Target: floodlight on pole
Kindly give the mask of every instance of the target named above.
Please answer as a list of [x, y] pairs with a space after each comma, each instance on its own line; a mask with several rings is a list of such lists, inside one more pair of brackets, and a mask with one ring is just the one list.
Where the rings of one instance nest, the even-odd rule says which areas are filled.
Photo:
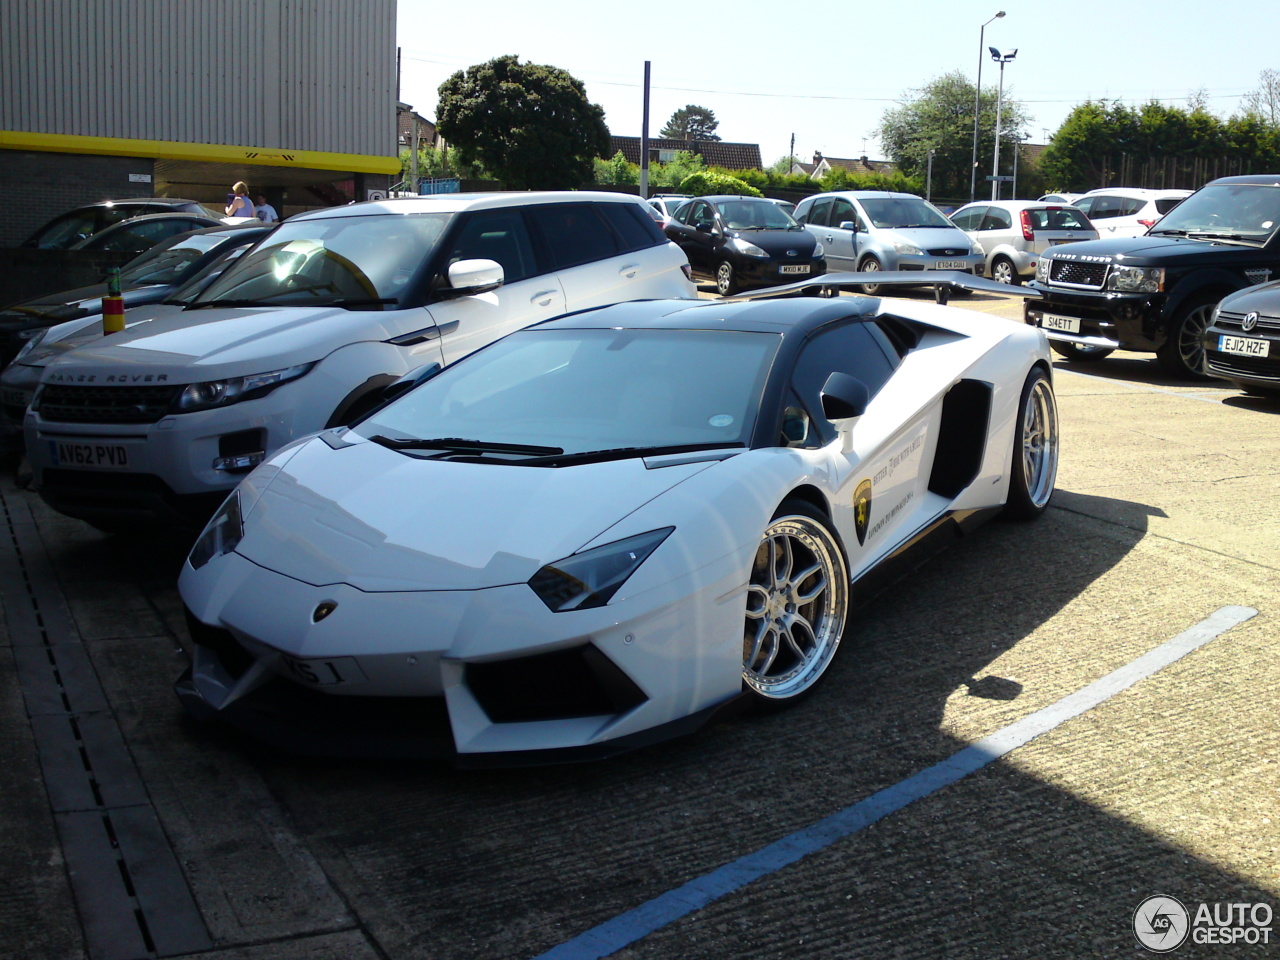
[[1005, 64], [1012, 61], [1016, 57], [1017, 49], [1001, 51], [991, 46], [989, 51], [993, 60], [1000, 64], [1000, 78], [998, 90], [993, 167], [992, 192], [991, 197], [993, 201], [999, 199], [999, 167], [1003, 79], [1003, 72]]
[[976, 193], [976, 173], [978, 161], [979, 119], [980, 109], [981, 85], [981, 77], [983, 60], [982, 51], [984, 44], [985, 27], [996, 19], [1005, 17], [1005, 11], [1001, 10], [980, 27], [979, 58], [975, 98], [972, 148], [970, 202], [974, 201]]

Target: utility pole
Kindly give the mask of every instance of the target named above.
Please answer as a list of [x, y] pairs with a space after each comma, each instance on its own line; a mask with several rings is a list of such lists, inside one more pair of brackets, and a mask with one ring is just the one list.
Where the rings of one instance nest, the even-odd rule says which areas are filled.
[[650, 96], [650, 74], [651, 62], [646, 60], [644, 64], [642, 125], [641, 144], [641, 156], [639, 182], [639, 195], [642, 200], [647, 199], [648, 193], [649, 161], [649, 118]]

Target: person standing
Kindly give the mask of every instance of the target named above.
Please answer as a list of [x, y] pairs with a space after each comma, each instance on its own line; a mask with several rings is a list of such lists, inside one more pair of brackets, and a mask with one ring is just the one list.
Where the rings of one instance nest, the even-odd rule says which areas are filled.
[[267, 201], [266, 197], [262, 195], [258, 195], [256, 199], [255, 213], [258, 219], [267, 223], [273, 223], [278, 221], [279, 217], [277, 212], [273, 206]]
[[254, 206], [248, 195], [248, 186], [242, 181], [234, 184], [225, 209], [226, 217], [248, 217], [252, 218], [256, 216]]

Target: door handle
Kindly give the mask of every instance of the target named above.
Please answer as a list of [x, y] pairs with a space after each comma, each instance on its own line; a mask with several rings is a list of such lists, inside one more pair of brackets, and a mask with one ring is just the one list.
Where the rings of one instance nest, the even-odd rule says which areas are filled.
[[620, 275], [628, 279], [633, 278], [639, 271], [639, 264], [624, 265], [619, 271]]
[[556, 290], [547, 290], [536, 293], [530, 298], [530, 302], [542, 306], [546, 306], [550, 304], [555, 295]]
[[826, 239], [828, 243], [832, 243], [834, 241], [834, 237], [831, 235], [827, 235]]

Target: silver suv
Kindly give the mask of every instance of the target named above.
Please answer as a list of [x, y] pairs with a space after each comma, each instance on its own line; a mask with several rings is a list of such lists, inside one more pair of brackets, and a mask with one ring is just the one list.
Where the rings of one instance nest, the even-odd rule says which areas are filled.
[[[827, 271], [932, 270], [954, 270], [983, 275], [984, 251], [930, 203], [916, 195], [881, 191], [850, 191], [815, 195], [805, 199], [797, 206], [794, 216], [824, 246]], [[875, 294], [877, 284], [863, 284], [864, 293]]]

